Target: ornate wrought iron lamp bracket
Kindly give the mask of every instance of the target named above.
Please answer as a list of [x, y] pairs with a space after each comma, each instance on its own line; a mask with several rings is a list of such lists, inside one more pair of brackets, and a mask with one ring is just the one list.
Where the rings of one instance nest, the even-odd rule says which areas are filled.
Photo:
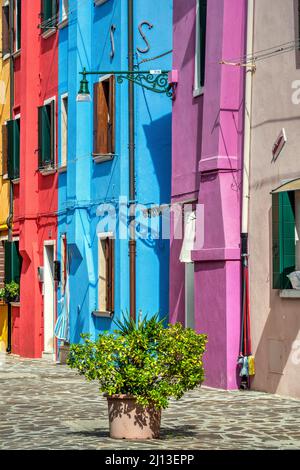
[[82, 78], [80, 85], [79, 95], [89, 94], [88, 87], [87, 75], [98, 75], [102, 76], [109, 75], [116, 75], [118, 84], [122, 84], [124, 80], [131, 81], [140, 86], [153, 92], [160, 94], [166, 94], [166, 97], [173, 98], [174, 90], [173, 84], [169, 83], [168, 77], [169, 71], [165, 70], [157, 70], [141, 71], [136, 68], [133, 72], [125, 71], [87, 71], [85, 69], [81, 72]]

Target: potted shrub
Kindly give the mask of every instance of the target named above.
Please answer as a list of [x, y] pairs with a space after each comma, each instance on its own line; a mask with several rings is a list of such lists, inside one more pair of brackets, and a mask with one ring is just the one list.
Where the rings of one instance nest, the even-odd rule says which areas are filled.
[[100, 391], [107, 397], [110, 429], [111, 438], [143, 439], [159, 437], [161, 414], [161, 410], [167, 408], [170, 398], [180, 399], [186, 391], [193, 389], [202, 383], [204, 378], [204, 372], [202, 359], [207, 340], [205, 335], [197, 334], [193, 329], [186, 329], [179, 323], [165, 327], [157, 315], [149, 319], [145, 318], [136, 325], [132, 320], [126, 319], [122, 324], [117, 322], [118, 329], [112, 334], [106, 332], [100, 335], [96, 341], [92, 341], [89, 335], [82, 335], [85, 343], [71, 345], [67, 364], [89, 379], [98, 381]]
[[5, 299], [5, 290], [6, 289], [2, 288], [0, 290], [0, 303], [2, 300], [2, 303]]
[[11, 282], [5, 285], [4, 292], [4, 297], [7, 303], [14, 302], [19, 302], [20, 298], [20, 288], [19, 284], [14, 281]]

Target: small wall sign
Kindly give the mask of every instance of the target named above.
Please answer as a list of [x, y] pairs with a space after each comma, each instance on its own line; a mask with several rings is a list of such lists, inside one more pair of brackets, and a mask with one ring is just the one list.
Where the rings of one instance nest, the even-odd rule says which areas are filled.
[[280, 154], [284, 147], [287, 141], [287, 138], [286, 133], [284, 128], [283, 128], [280, 133], [275, 142], [272, 149], [272, 153], [273, 157], [272, 161], [276, 161], [276, 160]]

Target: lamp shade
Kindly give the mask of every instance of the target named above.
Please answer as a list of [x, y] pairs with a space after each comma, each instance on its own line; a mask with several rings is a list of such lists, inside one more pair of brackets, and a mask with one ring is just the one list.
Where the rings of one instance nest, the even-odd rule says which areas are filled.
[[86, 75], [85, 68], [84, 71], [82, 73], [83, 76], [81, 81], [80, 82], [80, 88], [77, 97], [77, 101], [82, 102], [90, 102], [91, 100], [88, 83], [88, 81], [86, 77]]

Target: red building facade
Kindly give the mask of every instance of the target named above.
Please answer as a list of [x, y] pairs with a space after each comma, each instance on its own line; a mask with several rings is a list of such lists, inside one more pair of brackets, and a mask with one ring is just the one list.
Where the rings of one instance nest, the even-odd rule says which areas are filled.
[[[14, 90], [13, 119], [18, 120], [19, 134], [19, 175], [16, 171], [13, 187], [14, 208], [13, 215], [13, 240], [19, 241], [19, 249], [22, 260], [19, 306], [12, 307], [12, 352], [25, 357], [39, 358], [44, 354], [55, 355], [55, 343], [53, 334], [55, 319], [55, 283], [53, 273], [54, 262], [56, 257], [57, 213], [57, 133], [58, 45], [58, 33], [55, 27], [57, 20], [57, 2], [36, 0], [15, 2], [15, 14]], [[46, 276], [47, 283], [42, 282]]]

